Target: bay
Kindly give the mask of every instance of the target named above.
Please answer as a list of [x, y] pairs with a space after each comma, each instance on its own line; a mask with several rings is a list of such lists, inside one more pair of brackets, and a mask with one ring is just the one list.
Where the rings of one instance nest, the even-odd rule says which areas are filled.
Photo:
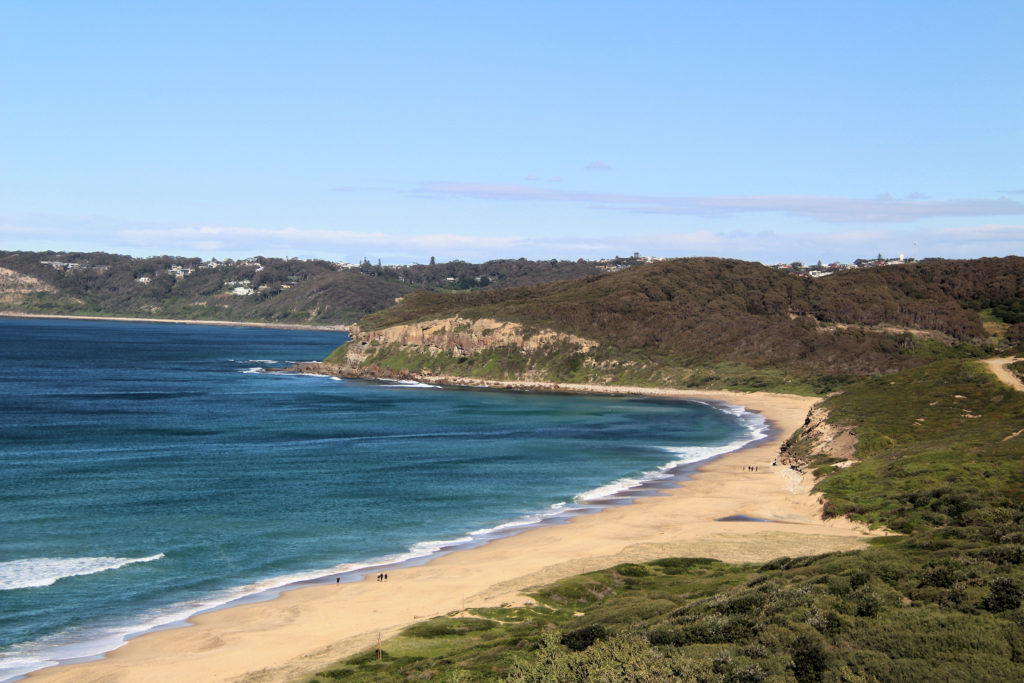
[[267, 368], [323, 358], [347, 338], [342, 332], [97, 321], [0, 319], [0, 681], [47, 664], [110, 650], [132, 633], [178, 621], [195, 612], [303, 580], [355, 579], [360, 568], [430, 557], [440, 551], [472, 545], [544, 520], [551, 522], [642, 493], [639, 484], [673, 475], [675, 465], [707, 458], [759, 437], [766, 428], [758, 416], [692, 401], [436, 388], [412, 383], [354, 381], [263, 372]]

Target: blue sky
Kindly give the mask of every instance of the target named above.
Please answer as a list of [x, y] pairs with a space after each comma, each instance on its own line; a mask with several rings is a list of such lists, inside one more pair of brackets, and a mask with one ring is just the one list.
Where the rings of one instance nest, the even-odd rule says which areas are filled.
[[1024, 55], [1024, 2], [829, 2], [526, 2], [213, 2], [0, 0], [0, 250], [100, 250], [137, 255], [316, 257], [394, 263], [501, 258], [601, 258], [638, 252], [656, 256], [716, 255], [760, 261], [847, 261], [880, 253], [959, 258], [1024, 253]]

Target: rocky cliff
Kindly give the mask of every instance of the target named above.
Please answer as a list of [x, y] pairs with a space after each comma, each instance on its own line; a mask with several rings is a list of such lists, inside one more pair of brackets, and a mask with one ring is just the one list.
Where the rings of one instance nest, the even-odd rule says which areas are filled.
[[351, 331], [351, 340], [328, 358], [325, 362], [335, 367], [333, 371], [351, 375], [388, 377], [414, 375], [419, 373], [488, 376], [496, 378], [513, 376], [523, 379], [555, 379], [547, 370], [553, 358], [568, 359], [570, 365], [581, 366], [599, 345], [596, 341], [547, 329], [527, 328], [521, 324], [486, 318], [474, 320], [460, 317], [450, 317], [365, 331], [354, 325]]

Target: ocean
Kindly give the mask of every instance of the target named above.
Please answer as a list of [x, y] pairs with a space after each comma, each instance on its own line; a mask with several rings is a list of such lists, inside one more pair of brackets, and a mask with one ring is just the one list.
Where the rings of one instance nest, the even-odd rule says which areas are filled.
[[190, 615], [240, 600], [263, 599], [298, 583], [357, 579], [370, 568], [418, 562], [539, 524], [552, 523], [653, 493], [700, 461], [737, 448], [768, 433], [763, 418], [734, 407], [676, 400], [441, 388], [410, 382], [376, 382], [264, 372], [268, 368], [323, 358], [348, 338], [340, 332], [123, 322], [0, 318], [0, 682], [58, 662], [94, 657], [147, 630], [178, 624]]

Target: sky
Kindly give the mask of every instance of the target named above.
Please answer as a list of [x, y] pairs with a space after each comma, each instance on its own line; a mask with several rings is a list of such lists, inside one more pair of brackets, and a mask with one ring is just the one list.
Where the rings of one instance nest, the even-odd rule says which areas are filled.
[[722, 256], [764, 262], [843, 262], [878, 256], [967, 258], [1024, 254], [1024, 1], [1001, 1], [620, 1], [230, 1], [0, 0], [0, 250], [106, 251], [127, 254], [237, 258], [255, 255], [401, 264], [503, 258], [600, 259], [634, 254], [663, 257]]

